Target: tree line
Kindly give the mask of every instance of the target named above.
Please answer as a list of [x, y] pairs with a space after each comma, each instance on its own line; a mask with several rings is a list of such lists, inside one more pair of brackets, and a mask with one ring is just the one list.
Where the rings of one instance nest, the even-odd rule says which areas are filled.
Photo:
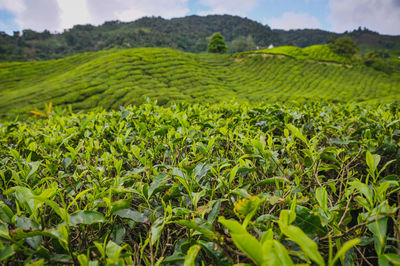
[[[154, 47], [167, 47], [187, 52], [201, 53], [207, 51], [208, 43], [212, 35], [219, 31], [224, 38], [227, 46], [227, 51], [232, 53], [267, 48], [270, 44], [279, 45], [293, 45], [304, 47], [316, 44], [326, 44], [332, 36], [336, 38], [344, 36], [342, 35], [320, 30], [293, 30], [289, 31], [273, 30], [268, 26], [249, 19], [237, 16], [223, 15], [211, 15], [207, 16], [190, 16], [168, 20], [160, 17], [145, 17], [132, 22], [110, 21], [99, 26], [87, 25], [77, 25], [60, 33], [52, 33], [48, 31], [38, 32], [27, 29], [20, 32], [15, 32], [12, 36], [0, 31], [0, 61], [9, 61], [42, 60], [60, 58], [78, 53], [115, 48]], [[349, 36], [360, 45], [367, 45], [379, 50], [386, 49], [400, 49], [400, 36], [384, 36], [366, 29], [360, 29], [344, 34]]]

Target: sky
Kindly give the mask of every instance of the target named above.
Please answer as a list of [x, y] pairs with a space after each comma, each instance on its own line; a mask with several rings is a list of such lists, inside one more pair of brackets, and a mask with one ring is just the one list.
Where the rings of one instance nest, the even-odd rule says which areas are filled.
[[188, 15], [231, 14], [249, 18], [268, 25], [274, 29], [290, 29], [317, 28], [337, 32], [351, 31], [361, 26], [383, 34], [400, 35], [400, 0], [83, 0], [82, 0], [0, 0], [0, 30], [10, 34], [14, 31], [29, 29], [37, 31], [49, 30], [53, 32], [61, 32], [72, 27], [77, 24], [88, 24], [99, 25], [109, 20], [132, 21], [144, 16], [160, 16], [164, 18], [182, 17]]

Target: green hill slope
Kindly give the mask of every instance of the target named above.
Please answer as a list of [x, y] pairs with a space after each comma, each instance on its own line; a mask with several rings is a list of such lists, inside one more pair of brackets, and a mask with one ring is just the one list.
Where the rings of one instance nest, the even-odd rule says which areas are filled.
[[308, 60], [306, 59], [328, 62], [347, 63], [349, 60], [344, 57], [332, 52], [328, 45], [315, 45], [304, 48], [300, 48], [296, 46], [283, 46], [270, 49], [265, 49], [257, 51], [246, 52], [242, 54], [270, 54], [283, 55], [302, 60]]
[[192, 54], [164, 48], [138, 48], [140, 49], [112, 50], [81, 54], [63, 59], [37, 62], [0, 63], [0, 117], [12, 118], [17, 114], [26, 114], [34, 108], [42, 108], [44, 104], [51, 101], [57, 106], [66, 106], [70, 104], [74, 110], [83, 110], [98, 106], [106, 108], [117, 108], [122, 105], [141, 103], [146, 96], [159, 100], [160, 105], [170, 101], [207, 102], [236, 99], [238, 101], [282, 101], [320, 98], [337, 101], [391, 101], [400, 98], [400, 78], [394, 75], [390, 76], [366, 67], [357, 66], [349, 67], [309, 60], [299, 60], [291, 57], [255, 55], [235, 57], [228, 55], [202, 54]]

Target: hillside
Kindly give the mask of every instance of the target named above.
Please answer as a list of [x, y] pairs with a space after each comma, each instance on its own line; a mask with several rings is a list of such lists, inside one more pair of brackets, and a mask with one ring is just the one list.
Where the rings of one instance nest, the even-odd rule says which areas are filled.
[[[145, 96], [158, 100], [161, 105], [171, 101], [206, 102], [228, 101], [234, 99], [241, 102], [266, 102], [317, 99], [346, 102], [351, 101], [360, 101], [387, 102], [400, 99], [400, 75], [388, 75], [364, 66], [345, 66], [340, 61], [326, 63], [314, 60], [301, 60], [282, 55], [261, 54], [257, 55], [240, 54], [236, 56], [212, 54], [192, 54], [165, 48], [135, 48], [137, 49], [114, 50], [80, 54], [63, 59], [46, 61], [0, 63], [0, 118], [13, 118], [18, 114], [27, 115], [30, 110], [37, 108], [42, 109], [45, 103], [53, 102], [54, 106], [64, 106], [71, 105], [74, 110], [86, 110], [98, 106], [108, 109], [130, 104], [141, 104]], [[311, 48], [314, 58], [323, 58], [325, 50], [323, 46]]]
[[332, 52], [328, 45], [315, 45], [304, 48], [300, 48], [295, 46], [283, 46], [277, 47], [270, 49], [266, 49], [255, 51], [244, 52], [243, 54], [265, 54], [278, 55], [282, 55], [301, 60], [313, 60], [321, 62], [344, 63], [349, 63], [350, 61], [349, 59]]
[[[165, 19], [158, 17], [145, 17], [132, 22], [109, 21], [100, 26], [84, 25], [77, 25], [72, 28], [61, 33], [53, 34], [47, 31], [37, 32], [30, 30], [23, 30], [22, 34], [16, 33], [12, 36], [0, 32], [0, 61], [15, 61], [56, 59], [84, 52], [116, 48], [151, 47], [166, 47], [189, 52], [202, 52], [206, 51], [208, 39], [214, 32], [221, 32], [230, 47], [234, 41], [242, 40], [252, 36], [247, 47], [254, 47], [247, 50], [254, 50], [256, 46], [262, 49], [268, 47], [271, 43], [275, 45], [293, 45], [301, 47], [305, 47], [317, 44], [327, 44], [331, 37], [337, 38], [344, 35], [321, 30], [272, 30], [267, 25], [263, 25], [255, 21], [237, 16], [223, 15], [210, 15], [208, 16], [189, 16], [181, 18]], [[346, 33], [367, 51], [387, 49], [394, 50], [400, 56], [400, 36], [392, 36], [382, 35], [362, 28]]]

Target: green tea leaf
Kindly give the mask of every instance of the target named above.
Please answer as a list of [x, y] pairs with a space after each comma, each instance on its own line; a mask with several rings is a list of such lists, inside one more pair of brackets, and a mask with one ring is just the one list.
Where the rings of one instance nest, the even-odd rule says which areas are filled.
[[396, 254], [392, 253], [387, 254], [381, 255], [384, 257], [390, 262], [394, 265], [400, 265], [400, 256]]
[[254, 263], [258, 265], [262, 265], [264, 261], [264, 254], [263, 249], [261, 244], [255, 237], [251, 235], [236, 221], [231, 220], [227, 220], [221, 215], [218, 220], [218, 221], [230, 230], [230, 234], [235, 245], [251, 259], [252, 259]]
[[194, 266], [195, 264], [195, 260], [199, 251], [200, 251], [201, 247], [200, 245], [194, 245], [190, 247], [186, 255], [184, 262], [184, 266]]
[[168, 175], [164, 173], [161, 173], [154, 177], [153, 182], [152, 182], [148, 191], [149, 198], [150, 198], [155, 194], [167, 183], [169, 179]]
[[215, 233], [209, 229], [199, 226], [196, 222], [192, 221], [184, 220], [180, 220], [175, 222], [175, 223], [178, 224], [185, 226], [198, 232], [210, 240], [215, 240], [218, 238], [216, 234], [217, 233]]
[[326, 212], [328, 211], [328, 194], [325, 188], [324, 187], [320, 187], [316, 189], [315, 196], [318, 202], [322, 209]]
[[137, 211], [130, 209], [122, 209], [112, 213], [122, 218], [126, 218], [139, 223], [147, 223], [149, 220], [145, 215]]
[[265, 260], [263, 265], [294, 265], [293, 262], [290, 257], [288, 252], [284, 246], [280, 243], [278, 241], [274, 240], [270, 239], [272, 240], [265, 240], [263, 243], [263, 249], [265, 256]]
[[158, 241], [161, 236], [161, 234], [163, 230], [165, 225], [164, 219], [162, 216], [155, 221], [151, 227], [151, 245], [153, 245]]
[[349, 250], [360, 243], [362, 241], [359, 239], [352, 239], [354, 240], [350, 240], [343, 244], [341, 248], [339, 249], [337, 253], [333, 259], [331, 264], [334, 265], [337, 260], [345, 255], [348, 250]]
[[119, 260], [120, 254], [123, 249], [123, 248], [118, 245], [112, 241], [111, 240], [107, 243], [106, 250], [106, 254], [108, 258], [110, 258], [113, 262], [117, 262]]
[[7, 223], [11, 223], [11, 220], [14, 215], [11, 209], [2, 201], [0, 201], [0, 218], [3, 222]]
[[323, 259], [318, 250], [318, 247], [316, 243], [309, 238], [307, 236], [301, 229], [295, 226], [290, 225], [288, 226], [281, 227], [281, 229], [282, 233], [287, 236], [290, 240], [296, 243], [301, 248], [305, 255], [319, 265], [325, 265], [325, 263]]
[[291, 124], [286, 124], [287, 128], [291, 131], [294, 136], [298, 138], [306, 144], [308, 145], [308, 142], [306, 138], [298, 128]]
[[6, 246], [2, 248], [0, 248], [0, 262], [5, 260], [14, 255], [15, 253], [15, 252], [12, 246], [6, 245], [8, 246]]
[[105, 222], [105, 220], [104, 215], [98, 212], [94, 211], [80, 211], [70, 215], [70, 225], [73, 225], [84, 224], [88, 225], [96, 223], [101, 223]]
[[375, 249], [379, 257], [382, 254], [385, 246], [387, 229], [387, 223], [388, 219], [389, 218], [385, 217], [368, 224], [367, 226], [370, 231], [374, 234], [375, 241]]

